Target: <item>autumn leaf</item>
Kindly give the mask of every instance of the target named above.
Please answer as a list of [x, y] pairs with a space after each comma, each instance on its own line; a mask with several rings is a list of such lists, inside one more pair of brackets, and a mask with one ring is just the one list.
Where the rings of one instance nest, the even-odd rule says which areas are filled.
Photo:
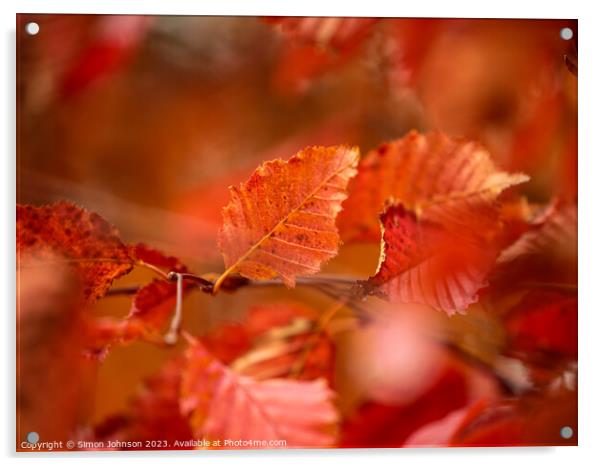
[[462, 312], [472, 303], [477, 301], [477, 292], [487, 284], [486, 278], [494, 263], [497, 251], [485, 243], [480, 245], [474, 238], [452, 234], [439, 226], [428, 222], [419, 222], [415, 214], [407, 210], [401, 204], [389, 206], [381, 216], [383, 232], [383, 247], [381, 261], [376, 274], [363, 284], [368, 293], [381, 295], [395, 303], [421, 303], [440, 309], [451, 315], [457, 312]]
[[236, 187], [231, 187], [231, 201], [223, 210], [224, 223], [219, 233], [219, 243], [227, 269], [217, 281], [213, 291], [218, 289], [223, 281], [229, 274], [237, 272], [250, 279], [267, 279], [280, 276], [288, 287], [295, 287], [295, 275], [310, 275], [318, 272], [322, 263], [337, 255], [340, 240], [335, 223], [336, 217], [346, 196], [346, 188], [349, 180], [356, 172], [355, 168], [358, 158], [358, 149], [344, 146], [312, 147], [299, 152], [286, 162], [279, 160], [264, 163], [256, 170], [248, 181]]
[[334, 377], [334, 345], [326, 333], [317, 330], [318, 314], [311, 309], [296, 303], [272, 303], [254, 307], [249, 311], [245, 328], [253, 344], [251, 348], [232, 362], [231, 368], [240, 374], [251, 376], [257, 380], [279, 377], [295, 376], [297, 380], [312, 380], [324, 377], [331, 385]]
[[402, 204], [409, 210], [415, 211], [419, 218], [462, 229], [485, 213], [495, 220], [495, 211], [491, 213], [492, 204], [500, 193], [509, 187], [526, 181], [528, 177], [521, 174], [513, 174], [497, 171], [487, 151], [475, 142], [452, 138], [437, 132], [423, 135], [411, 130], [404, 138], [382, 145], [360, 161], [357, 175], [350, 183], [348, 199], [343, 203], [343, 210], [338, 219], [339, 230], [344, 241], [359, 240], [378, 241], [380, 237], [379, 216], [386, 202], [391, 199]]
[[82, 283], [84, 300], [91, 302], [103, 296], [116, 278], [126, 274], [133, 268], [127, 247], [120, 240], [117, 230], [98, 215], [87, 211], [71, 203], [63, 201], [52, 205], [42, 206], [17, 205], [17, 250], [18, 264], [22, 265], [23, 252], [27, 252], [39, 258], [56, 254], [62, 256], [66, 262], [74, 266]]
[[328, 388], [324, 380], [305, 382], [282, 379], [272, 379], [261, 381], [237, 374], [219, 362], [198, 342], [189, 347], [186, 354], [186, 365], [182, 377], [182, 395], [180, 407], [183, 413], [189, 416], [192, 429], [196, 436], [213, 440], [247, 440], [266, 441], [266, 444], [246, 446], [267, 447], [269, 441], [286, 441], [286, 447], [324, 447], [334, 444], [334, 427], [339, 417], [332, 403], [333, 394]]
[[576, 426], [576, 400], [573, 393], [566, 391], [536, 396], [531, 394], [518, 399], [500, 400], [481, 399], [452, 412], [443, 419], [427, 424], [416, 431], [403, 443], [403, 447], [484, 446], [567, 445], [577, 444], [576, 438], [562, 438], [561, 429], [566, 426]]
[[325, 332], [316, 333], [317, 313], [312, 309], [299, 303], [285, 301], [258, 305], [250, 308], [244, 321], [223, 323], [201, 337], [202, 344], [218, 359], [224, 364], [229, 365], [235, 372], [261, 380], [278, 377], [294, 376], [297, 380], [313, 380], [319, 378], [325, 378], [331, 386], [334, 375], [334, 344]]
[[536, 282], [540, 285], [553, 284], [577, 286], [577, 207], [573, 205], [561, 205], [546, 217], [543, 222], [536, 225], [500, 253], [492, 280], [498, 286], [504, 287], [509, 285]]

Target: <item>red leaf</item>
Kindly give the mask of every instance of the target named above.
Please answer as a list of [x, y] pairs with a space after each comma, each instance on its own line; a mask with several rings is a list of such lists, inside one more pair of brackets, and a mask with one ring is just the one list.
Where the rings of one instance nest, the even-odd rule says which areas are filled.
[[289, 315], [287, 321], [271, 326], [269, 330], [257, 335], [252, 349], [232, 363], [231, 367], [239, 373], [250, 376], [258, 380], [262, 380], [270, 378], [293, 376], [299, 380], [313, 380], [319, 378], [324, 378], [332, 385], [334, 377], [334, 346], [326, 333], [316, 330], [317, 316], [305, 308], [299, 306], [283, 305], [276, 304], [254, 308], [250, 313], [249, 325], [251, 332], [257, 327], [259, 317], [271, 314], [270, 320], [275, 321], [274, 317], [279, 315], [286, 316], [285, 311], [289, 310]]
[[[469, 411], [463, 423], [453, 437], [450, 445], [455, 446], [542, 446], [577, 445], [577, 400], [575, 391], [562, 391], [555, 393], [549, 393], [542, 395], [530, 395], [514, 400], [506, 400], [495, 403], [483, 404]], [[576, 434], [567, 439], [561, 436], [561, 429], [567, 426]]]
[[197, 343], [189, 348], [186, 355], [186, 367], [183, 374], [181, 408], [183, 413], [189, 415], [193, 432], [196, 436], [222, 441], [222, 447], [232, 447], [225, 441], [258, 441], [259, 443], [235, 445], [239, 447], [270, 447], [269, 441], [286, 441], [286, 447], [322, 447], [334, 444], [334, 425], [337, 421], [338, 415], [332, 403], [332, 394], [324, 381], [302, 382], [283, 379], [272, 379], [264, 381], [256, 381], [248, 377], [237, 375], [209, 354], [201, 344]]
[[543, 283], [577, 285], [577, 206], [559, 206], [556, 211], [547, 216], [544, 222], [535, 226], [503, 251], [497, 261], [495, 275], [491, 278], [497, 286], [504, 286], [534, 282]]
[[133, 268], [128, 248], [120, 241], [117, 230], [98, 215], [87, 211], [68, 202], [60, 202], [52, 205], [37, 207], [25, 205], [17, 205], [17, 257], [18, 265], [22, 265], [22, 257], [25, 252], [40, 258], [58, 255], [75, 268], [83, 288], [83, 300], [87, 304], [105, 295], [114, 280], [128, 273]]
[[206, 348], [218, 359], [224, 364], [228, 365], [241, 356], [252, 347], [252, 340], [247, 328], [242, 323], [232, 323], [228, 322], [220, 325], [207, 334], [203, 335], [201, 339]]
[[422, 426], [439, 419], [456, 409], [463, 407], [468, 399], [468, 388], [464, 375], [455, 368], [448, 368], [441, 376], [432, 387], [419, 398], [411, 403], [400, 406], [394, 406], [375, 403], [366, 403], [349, 419], [343, 424], [342, 431], [341, 447], [398, 447], [403, 444], [406, 438]]
[[312, 380], [323, 377], [331, 384], [334, 377], [334, 345], [325, 333], [317, 334], [314, 328], [317, 321], [317, 314], [311, 309], [295, 303], [283, 302], [257, 306], [250, 309], [244, 323], [231, 323], [222, 325], [203, 337], [202, 342], [222, 363], [230, 365], [237, 372], [261, 380], [269, 378], [290, 376], [300, 360], [305, 360], [302, 369], [295, 377], [300, 380]]
[[415, 215], [407, 210], [401, 205], [392, 205], [380, 216], [383, 227], [383, 255], [377, 273], [366, 282], [365, 286], [368, 292], [381, 294], [394, 303], [422, 303], [444, 311], [449, 315], [464, 311], [468, 305], [477, 301], [477, 292], [487, 284], [486, 277], [494, 262], [497, 250], [487, 243], [479, 242], [467, 235], [452, 234], [442, 228], [427, 222], [419, 223]]

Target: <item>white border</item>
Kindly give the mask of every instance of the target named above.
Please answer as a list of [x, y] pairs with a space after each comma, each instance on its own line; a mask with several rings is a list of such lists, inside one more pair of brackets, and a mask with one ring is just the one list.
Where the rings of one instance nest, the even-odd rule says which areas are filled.
[[[307, 463], [330, 464], [342, 462], [360, 465], [376, 460], [380, 464], [398, 464], [406, 462], [425, 464], [494, 465], [522, 464], [528, 461], [547, 465], [592, 464], [602, 457], [598, 435], [602, 430], [601, 387], [602, 296], [596, 292], [602, 288], [598, 264], [602, 265], [599, 245], [602, 240], [600, 205], [602, 201], [602, 150], [599, 113], [602, 109], [600, 97], [602, 26], [593, 6], [595, 2], [562, 1], [528, 2], [524, 0], [507, 0], [492, 2], [458, 0], [443, 2], [424, 0], [415, 1], [371, 0], [357, 3], [310, 0], [295, 2], [260, 0], [245, 1], [165, 0], [132, 1], [114, 0], [79, 1], [54, 0], [45, 2], [32, 0], [12, 1], [0, 1], [3, 44], [1, 48], [2, 109], [0, 131], [4, 151], [1, 188], [2, 242], [0, 293], [5, 303], [3, 307], [4, 353], [0, 389], [4, 405], [0, 437], [9, 464], [16, 460], [14, 450], [14, 251], [15, 63], [15, 13], [103, 13], [245, 15], [299, 15], [380, 16], [572, 18], [579, 19], [579, 267], [580, 306], [579, 339], [579, 448], [446, 449], [432, 450], [361, 450], [261, 452], [171, 452], [68, 454], [44, 455], [44, 461], [81, 463], [82, 457], [94, 464], [105, 464], [107, 460], [142, 462], [146, 464], [163, 464], [171, 459], [181, 462], [232, 464], [237, 463], [286, 464], [294, 465]], [[41, 456], [20, 455], [20, 464], [28, 464]]]

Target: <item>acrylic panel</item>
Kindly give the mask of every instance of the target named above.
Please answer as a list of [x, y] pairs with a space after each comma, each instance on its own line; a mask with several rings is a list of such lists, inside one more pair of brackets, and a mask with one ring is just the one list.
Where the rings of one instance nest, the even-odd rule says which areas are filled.
[[16, 218], [17, 284], [17, 451], [148, 450], [577, 445], [577, 20], [155, 16], [17, 14], [17, 195]]

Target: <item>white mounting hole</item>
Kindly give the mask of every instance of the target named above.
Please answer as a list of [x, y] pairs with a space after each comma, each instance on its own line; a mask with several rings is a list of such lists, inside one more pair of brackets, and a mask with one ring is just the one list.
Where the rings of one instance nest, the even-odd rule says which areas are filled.
[[38, 23], [34, 22], [30, 22], [26, 24], [25, 29], [26, 33], [33, 36], [38, 34], [40, 29]]
[[571, 40], [573, 37], [573, 32], [571, 28], [567, 27], [560, 29], [560, 37], [564, 40]]
[[563, 439], [568, 439], [572, 438], [573, 434], [573, 430], [572, 428], [568, 426], [561, 427], [560, 434]]
[[39, 441], [39, 437], [40, 438], [38, 433], [34, 431], [30, 432], [29, 432], [26, 437], [28, 443], [31, 444], [35, 444]]

